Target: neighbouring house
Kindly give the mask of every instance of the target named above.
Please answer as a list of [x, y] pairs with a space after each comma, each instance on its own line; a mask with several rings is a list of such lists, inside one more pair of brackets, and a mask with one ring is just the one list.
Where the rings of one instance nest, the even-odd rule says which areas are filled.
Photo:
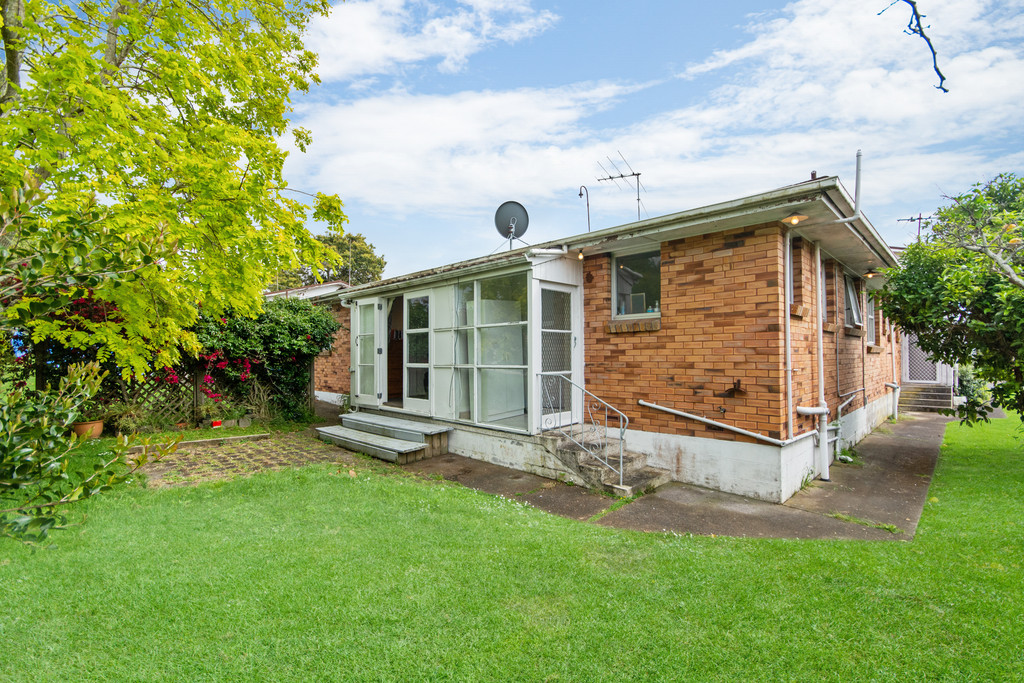
[[294, 298], [310, 300], [315, 306], [328, 306], [336, 320], [341, 326], [335, 333], [332, 347], [318, 356], [314, 361], [312, 381], [315, 399], [341, 405], [350, 392], [349, 311], [342, 306], [338, 295], [350, 287], [345, 281], [331, 281], [306, 286], [266, 293], [264, 298]]
[[361, 413], [407, 418], [448, 428], [449, 451], [568, 481], [627, 492], [673, 479], [769, 501], [783, 502], [813, 477], [825, 477], [838, 449], [856, 442], [895, 412], [902, 359], [898, 332], [875, 309], [869, 290], [878, 286], [877, 270], [896, 264], [896, 258], [835, 177], [824, 177], [752, 196], [544, 243], [339, 291], [325, 297], [350, 308], [352, 403]]

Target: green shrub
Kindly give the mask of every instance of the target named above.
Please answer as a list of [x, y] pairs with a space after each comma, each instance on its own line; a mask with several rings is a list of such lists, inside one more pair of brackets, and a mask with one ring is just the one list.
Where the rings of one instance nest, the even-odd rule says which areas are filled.
[[[312, 362], [318, 354], [331, 347], [335, 333], [339, 327], [328, 309], [313, 306], [310, 302], [296, 299], [272, 299], [265, 304], [263, 313], [256, 318], [202, 316], [196, 326], [196, 334], [204, 349], [199, 359], [206, 364], [202, 387], [210, 400], [222, 398], [221, 392], [243, 397], [252, 395], [249, 382], [254, 379], [269, 392], [269, 399], [278, 412], [287, 419], [305, 419], [309, 417], [307, 398]], [[257, 413], [259, 406], [252, 406]]]
[[956, 390], [956, 394], [965, 398], [965, 403], [957, 408], [957, 414], [963, 419], [965, 414], [983, 414], [991, 410], [991, 394], [986, 383], [979, 378], [974, 368], [968, 364], [958, 369], [958, 378]]
[[121, 439], [85, 473], [72, 468], [72, 460], [86, 439], [72, 435], [71, 425], [82, 418], [87, 405], [99, 390], [104, 375], [97, 364], [72, 365], [56, 389], [49, 386], [40, 391], [19, 387], [10, 392], [0, 404], [0, 535], [16, 538], [29, 543], [41, 543], [51, 530], [62, 526], [66, 520], [63, 510], [70, 504], [98, 494], [125, 480], [139, 467], [149, 460], [152, 452], [146, 443], [142, 453], [128, 458], [126, 454], [132, 440]]

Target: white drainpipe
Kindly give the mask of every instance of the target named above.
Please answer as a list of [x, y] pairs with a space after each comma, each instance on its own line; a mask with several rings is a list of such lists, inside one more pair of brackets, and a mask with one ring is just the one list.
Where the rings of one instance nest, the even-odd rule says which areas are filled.
[[530, 249], [527, 253], [527, 257], [531, 258], [535, 256], [546, 255], [563, 255], [567, 253], [568, 249], [566, 245], [562, 245], [558, 248], [536, 248]]
[[855, 198], [854, 210], [854, 214], [849, 217], [839, 219], [826, 224], [847, 224], [862, 219], [860, 207], [861, 175], [861, 169], [862, 151], [858, 150], [856, 154]]
[[821, 254], [820, 243], [815, 243], [816, 282], [815, 291], [816, 291], [817, 329], [817, 359], [819, 404], [818, 408], [806, 408], [802, 410], [818, 412], [807, 412], [801, 413], [801, 408], [797, 407], [798, 414], [817, 414], [819, 418], [819, 436], [818, 451], [819, 475], [822, 480], [829, 481], [829, 475], [827, 425], [828, 406], [825, 397], [823, 323], [824, 325], [824, 312], [821, 306], [822, 295], [821, 286]]
[[890, 349], [892, 369], [892, 382], [885, 385], [893, 390], [893, 396], [892, 419], [895, 420], [898, 418], [898, 404], [901, 387], [898, 383], [898, 379], [895, 358], [895, 332], [894, 325], [890, 324], [890, 332], [889, 336], [890, 342]]
[[792, 238], [791, 231], [787, 230], [785, 236], [784, 298], [783, 307], [785, 343], [786, 402], [787, 420], [787, 438], [792, 438], [794, 429], [793, 425], [792, 354], [791, 325], [789, 306], [792, 278]]

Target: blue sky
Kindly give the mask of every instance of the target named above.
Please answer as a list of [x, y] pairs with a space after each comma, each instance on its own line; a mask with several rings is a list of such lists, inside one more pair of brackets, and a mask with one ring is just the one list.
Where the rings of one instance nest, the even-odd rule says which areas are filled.
[[507, 199], [521, 202], [531, 214], [525, 242], [535, 243], [587, 231], [586, 203], [578, 197], [580, 184], [587, 186], [594, 230], [636, 220], [636, 194], [597, 179], [621, 153], [641, 176], [644, 219], [776, 188], [819, 175], [839, 174], [852, 194], [856, 150], [864, 152], [862, 199], [865, 213], [885, 239], [896, 246], [914, 238], [917, 225], [897, 220], [932, 211], [944, 198], [1004, 171], [1024, 173], [1024, 0], [920, 0], [951, 93], [940, 93], [925, 43], [903, 33], [909, 14], [902, 2], [884, 11], [890, 0], [707, 3], [638, 1], [627, 3], [527, 0], [348, 0], [311, 25], [307, 45], [319, 53], [322, 85], [294, 99], [294, 123], [313, 132], [313, 145], [305, 155], [293, 149], [285, 170], [293, 188], [340, 194], [354, 231], [364, 234], [388, 260], [388, 277], [491, 253], [502, 245], [493, 223], [494, 210]]

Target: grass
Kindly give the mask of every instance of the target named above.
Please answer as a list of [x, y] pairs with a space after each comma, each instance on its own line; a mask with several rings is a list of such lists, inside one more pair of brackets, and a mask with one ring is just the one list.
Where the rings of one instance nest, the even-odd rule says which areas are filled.
[[10, 541], [0, 545], [0, 681], [118, 680], [529, 680], [533, 681], [678, 680], [1019, 680], [1024, 678], [1024, 520], [1024, 458], [1013, 436], [1016, 420], [998, 420], [969, 430], [952, 424], [914, 542], [807, 541], [696, 537], [627, 532], [550, 516], [517, 502], [431, 481], [321, 465], [190, 487], [151, 490], [129, 487], [86, 503], [87, 524], [58, 536], [59, 549], [34, 553]]
[[826, 515], [839, 520], [873, 528], [881, 529], [893, 534], [899, 534], [904, 533], [904, 530], [893, 524], [885, 523], [879, 523], [838, 512], [833, 512]]

